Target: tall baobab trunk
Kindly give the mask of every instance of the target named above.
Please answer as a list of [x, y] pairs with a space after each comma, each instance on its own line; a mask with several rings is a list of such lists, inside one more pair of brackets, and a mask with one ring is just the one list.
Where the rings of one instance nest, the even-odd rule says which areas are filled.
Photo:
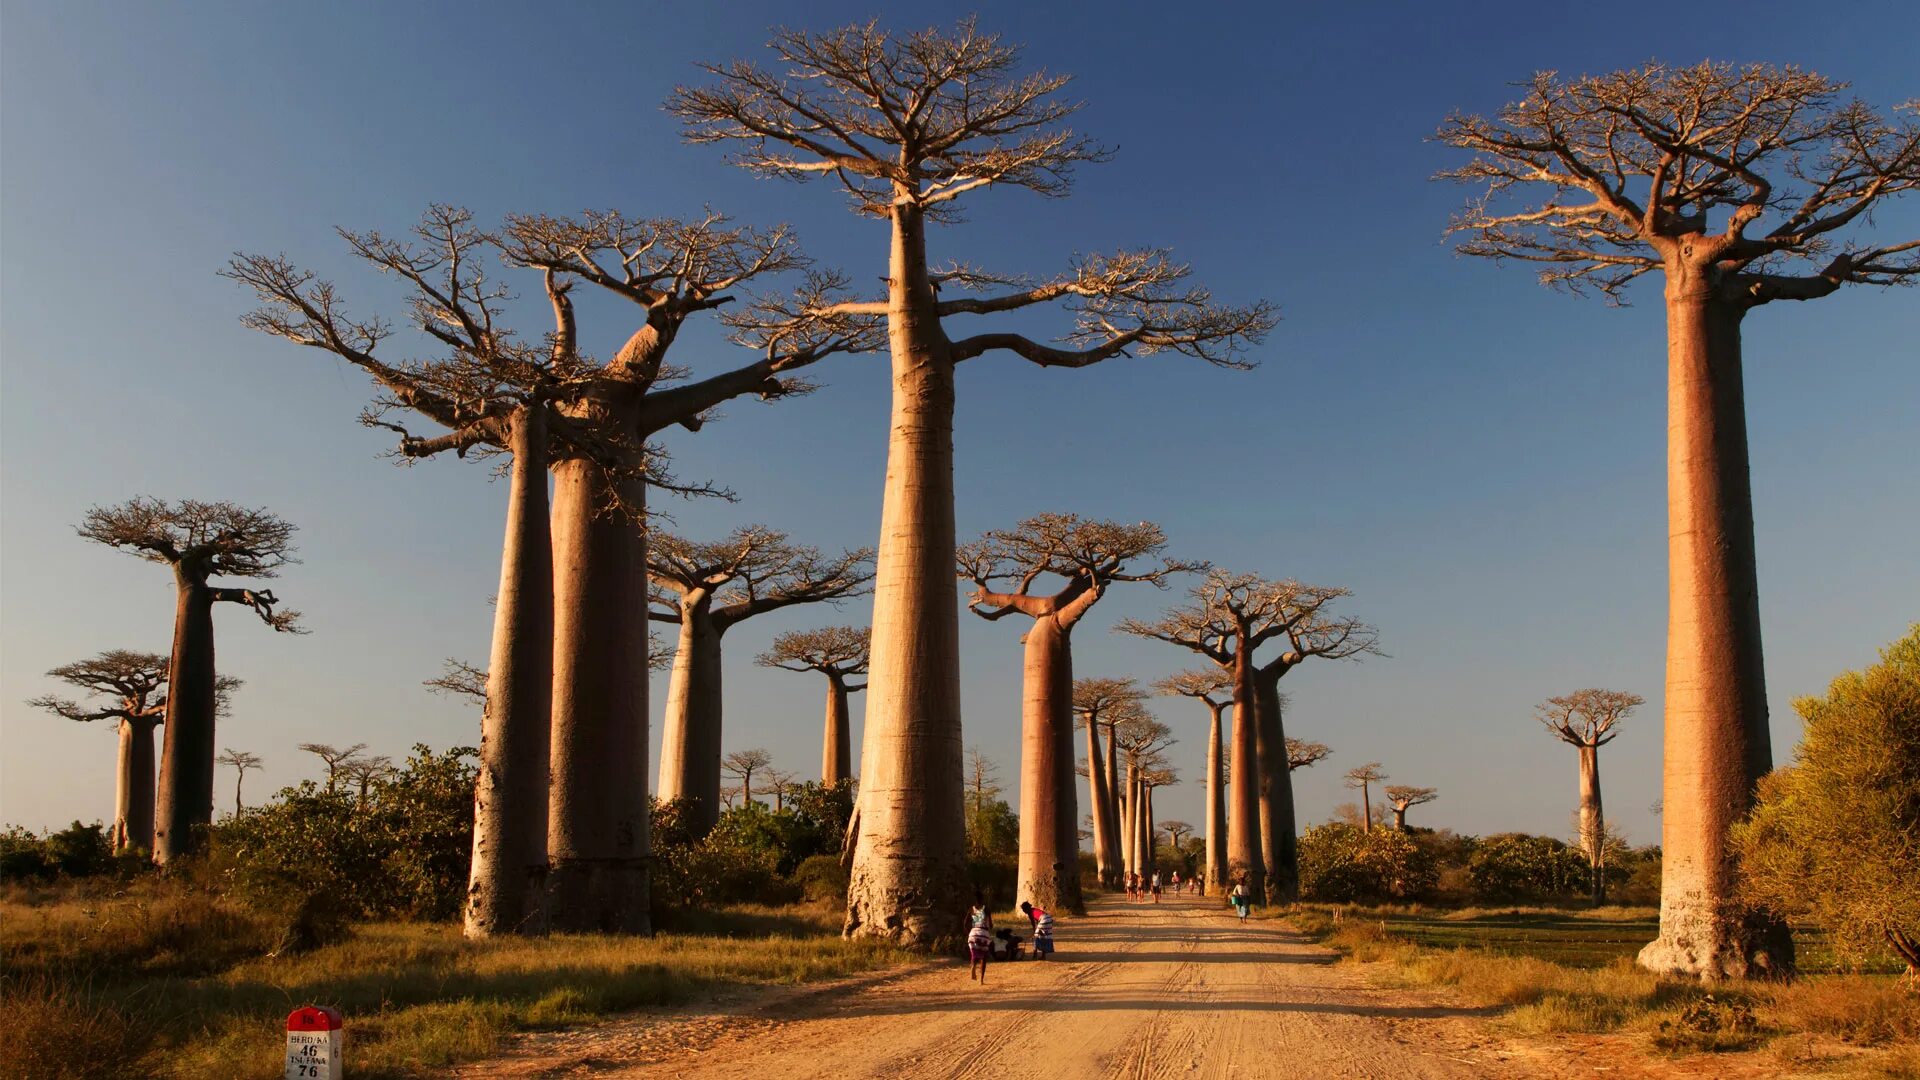
[[1109, 884], [1112, 888], [1121, 885], [1126, 866], [1123, 849], [1122, 815], [1123, 801], [1119, 789], [1121, 775], [1118, 766], [1116, 728], [1109, 726], [1106, 733], [1104, 783], [1107, 820], [1107, 849], [1105, 856], [1118, 872]]
[[722, 702], [721, 635], [706, 608], [712, 596], [704, 592], [692, 594], [681, 604], [679, 645], [674, 662], [663, 723], [663, 737], [657, 796], [664, 801], [679, 798], [689, 800], [688, 823], [695, 836], [705, 836], [719, 820], [720, 804]]
[[1077, 915], [1086, 912], [1079, 883], [1078, 811], [1074, 787], [1071, 633], [1054, 615], [1036, 618], [1026, 634], [1022, 724], [1020, 842], [1016, 891], [1019, 897], [1047, 910], [1063, 909]]
[[463, 927], [467, 938], [482, 938], [505, 933], [537, 935], [547, 930], [548, 812], [554, 648], [553, 562], [548, 495], [545, 408], [524, 406], [513, 418], [508, 448], [513, 460], [487, 682], [480, 764], [475, 790], [473, 849]]
[[162, 865], [205, 849], [206, 830], [212, 819], [215, 754], [216, 677], [212, 613], [213, 593], [209, 586], [176, 564], [176, 621], [170, 664], [163, 747], [155, 812], [154, 861]]
[[1594, 745], [1579, 746], [1580, 836], [1590, 862], [1592, 897], [1596, 906], [1605, 902], [1604, 856], [1605, 834], [1601, 792], [1598, 774], [1597, 755], [1598, 747]]
[[1135, 874], [1139, 868], [1137, 853], [1137, 804], [1139, 789], [1137, 767], [1129, 761], [1126, 770], [1125, 790], [1121, 797], [1120, 812], [1122, 818], [1121, 831], [1121, 842], [1124, 873]]
[[1100, 750], [1100, 722], [1090, 718], [1087, 722], [1087, 808], [1092, 821], [1092, 857], [1100, 875], [1100, 884], [1112, 889], [1119, 878], [1119, 867], [1112, 851], [1116, 839], [1108, 818], [1112, 810], [1108, 805], [1113, 791], [1106, 777], [1106, 762]]
[[957, 934], [968, 904], [961, 774], [962, 746], [958, 654], [953, 477], [954, 368], [949, 344], [939, 324], [926, 258], [922, 210], [901, 202], [892, 213], [888, 324], [893, 382], [891, 426], [875, 589], [868, 710], [862, 758], [861, 821], [850, 878], [846, 934], [882, 936], [926, 946]]
[[1405, 824], [1404, 820], [1407, 809], [1405, 806], [1393, 805], [1391, 811], [1393, 815], [1394, 821], [1393, 827], [1395, 831], [1405, 831]]
[[117, 854], [134, 851], [153, 852], [155, 837], [155, 763], [153, 734], [156, 721], [148, 717], [124, 717], [119, 721], [115, 820], [112, 838], [112, 850]]
[[1222, 715], [1227, 705], [1208, 702], [1211, 714], [1206, 765], [1206, 843], [1204, 873], [1208, 894], [1224, 894], [1228, 873], [1227, 842], [1227, 818], [1225, 798], [1225, 778], [1222, 766]]
[[1267, 872], [1267, 892], [1272, 903], [1292, 903], [1298, 896], [1298, 868], [1295, 808], [1278, 685], [1284, 666], [1279, 673], [1257, 672], [1255, 676], [1257, 730], [1255, 739], [1258, 756], [1262, 859]]
[[1373, 827], [1372, 806], [1370, 798], [1370, 782], [1363, 780], [1362, 785], [1363, 796], [1362, 801], [1363, 823], [1364, 831], [1370, 833]]
[[1640, 965], [1659, 971], [1736, 978], [1792, 968], [1792, 943], [1783, 922], [1739, 903], [1727, 840], [1729, 828], [1752, 808], [1756, 783], [1772, 766], [1763, 666], [1740, 346], [1741, 308], [1713, 298], [1709, 268], [1671, 259], [1667, 268], [1669, 371], [1669, 625], [1664, 717], [1663, 864], [1660, 935], [1639, 954]]
[[822, 782], [825, 787], [834, 787], [852, 778], [850, 739], [849, 691], [844, 677], [836, 672], [827, 672], [828, 688], [826, 693], [823, 741]]
[[[650, 930], [647, 865], [651, 847], [647, 783], [647, 580], [644, 533], [640, 524], [604, 509], [613, 493], [602, 471], [587, 461], [569, 460], [556, 466], [552, 529], [555, 604], [549, 838], [550, 922], [559, 930], [645, 933]], [[645, 484], [638, 480], [620, 480], [619, 500], [636, 513], [644, 507]]]
[[1266, 872], [1261, 844], [1259, 762], [1257, 742], [1257, 679], [1246, 642], [1246, 634], [1241, 633], [1234, 658], [1234, 701], [1233, 746], [1230, 761], [1232, 776], [1228, 814], [1228, 862], [1230, 875], [1245, 875], [1249, 889], [1255, 895], [1264, 895]]
[[1157, 866], [1156, 852], [1157, 830], [1154, 824], [1153, 797], [1154, 786], [1150, 784], [1143, 784], [1143, 793], [1140, 826], [1142, 838], [1143, 864], [1143, 873], [1150, 875]]

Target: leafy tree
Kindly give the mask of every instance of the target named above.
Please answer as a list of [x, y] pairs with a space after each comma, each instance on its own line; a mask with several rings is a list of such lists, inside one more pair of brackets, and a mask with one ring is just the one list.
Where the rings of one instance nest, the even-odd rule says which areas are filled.
[[1734, 849], [1740, 861], [1742, 892], [1751, 900], [1774, 910], [1805, 913], [1813, 923], [1827, 930], [1837, 950], [1856, 960], [1888, 947], [1906, 963], [1910, 975], [1920, 975], [1920, 829], [1920, 623], [1884, 651], [1880, 663], [1835, 678], [1824, 697], [1803, 697], [1793, 703], [1806, 724], [1793, 764], [1764, 777], [1752, 818], [1732, 831]]
[[1590, 870], [1584, 852], [1552, 837], [1510, 833], [1484, 837], [1469, 857], [1467, 875], [1475, 893], [1484, 899], [1505, 901], [1554, 899], [1582, 893], [1590, 880]]
[[1299, 839], [1301, 896], [1324, 902], [1347, 902], [1415, 899], [1432, 892], [1439, 876], [1432, 851], [1408, 832], [1399, 830], [1370, 830], [1343, 823], [1307, 827]]

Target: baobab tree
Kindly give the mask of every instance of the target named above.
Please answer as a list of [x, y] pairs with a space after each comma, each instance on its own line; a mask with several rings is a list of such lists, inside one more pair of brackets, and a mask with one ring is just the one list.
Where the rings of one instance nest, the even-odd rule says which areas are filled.
[[[733, 341], [763, 353], [756, 362], [695, 382], [665, 360], [668, 348], [687, 319], [730, 302], [744, 281], [806, 267], [788, 231], [738, 229], [716, 214], [685, 222], [599, 213], [580, 218], [514, 217], [498, 235], [481, 232], [463, 208], [434, 205], [409, 240], [341, 231], [353, 255], [406, 283], [412, 294], [412, 322], [439, 360], [390, 362], [377, 348], [393, 332], [385, 321], [352, 319], [332, 285], [280, 258], [238, 255], [226, 273], [257, 291], [265, 306], [246, 320], [260, 330], [338, 355], [370, 376], [380, 393], [361, 421], [399, 431], [401, 457], [509, 453], [511, 480], [476, 802], [475, 852], [465, 923], [468, 937], [562, 929], [643, 932], [647, 929], [648, 795], [631, 775], [647, 773], [647, 649], [644, 515], [649, 486], [703, 495], [715, 489], [675, 482], [654, 436], [675, 424], [696, 431], [714, 407], [740, 395], [780, 398], [809, 388], [789, 374], [830, 354], [875, 344], [875, 320], [808, 314], [838, 288], [835, 275], [810, 272], [793, 299], [760, 298], [730, 316]], [[599, 363], [581, 352], [572, 288], [581, 280], [612, 292], [644, 309], [644, 323], [609, 361]], [[513, 297], [486, 274], [494, 262], [540, 271], [555, 327], [540, 343], [523, 342], [510, 331], [504, 307]], [[395, 411], [411, 412], [446, 431], [418, 437], [390, 418]], [[544, 476], [555, 475], [551, 506]]]
[[[746, 61], [704, 65], [712, 85], [677, 89], [668, 104], [692, 142], [732, 145], [736, 163], [764, 176], [835, 180], [851, 196], [856, 213], [888, 222], [889, 250], [885, 297], [830, 305], [829, 313], [886, 316], [892, 362], [893, 406], [881, 530], [862, 794], [863, 823], [855, 845], [846, 932], [927, 944], [950, 935], [968, 906], [959, 782], [961, 759], [957, 608], [947, 579], [954, 561], [953, 435], [956, 365], [988, 353], [1007, 352], [1044, 367], [1085, 367], [1128, 353], [1174, 352], [1224, 367], [1250, 367], [1243, 353], [1275, 323], [1270, 305], [1222, 306], [1162, 249], [1080, 257], [1063, 273], [1037, 281], [959, 265], [936, 269], [929, 260], [927, 225], [957, 220], [961, 200], [991, 187], [1022, 188], [1050, 196], [1066, 195], [1076, 164], [1105, 160], [1108, 151], [1065, 126], [1078, 105], [1059, 97], [1065, 77], [1019, 71], [1018, 50], [967, 23], [893, 37], [872, 22], [819, 34], [781, 30], [769, 44], [779, 66], [771, 70]], [[1051, 304], [1063, 305], [1073, 323], [1063, 348], [1005, 330], [950, 337], [949, 317], [1000, 314]], [[985, 293], [942, 298], [941, 289]]]
[[[1089, 802], [1092, 817], [1097, 870], [1103, 886], [1117, 888], [1126, 869], [1119, 792], [1118, 749], [1113, 734], [1120, 723], [1150, 719], [1143, 705], [1146, 696], [1132, 679], [1088, 678], [1074, 681], [1071, 703], [1076, 718], [1087, 729]], [[1101, 729], [1107, 732], [1103, 745]]]
[[1028, 518], [1010, 530], [994, 530], [957, 550], [958, 574], [977, 586], [969, 597], [969, 610], [990, 621], [1016, 614], [1027, 617], [1022, 698], [1021, 804], [1017, 894], [1043, 907], [1085, 913], [1078, 877], [1078, 811], [1074, 795], [1072, 630], [1114, 582], [1144, 582], [1163, 588], [1168, 575], [1204, 568], [1200, 564], [1164, 560], [1165, 535], [1156, 524], [1088, 520], [1072, 514], [1047, 513]]
[[1138, 828], [1141, 835], [1136, 847], [1141, 874], [1150, 875], [1157, 867], [1157, 841], [1158, 831], [1154, 824], [1153, 791], [1177, 783], [1177, 772], [1168, 765], [1164, 756], [1157, 753], [1139, 773], [1140, 793], [1138, 811]]
[[1402, 785], [1388, 785], [1384, 790], [1387, 803], [1394, 817], [1394, 827], [1396, 831], [1404, 831], [1406, 827], [1405, 818], [1407, 811], [1413, 806], [1425, 804], [1437, 799], [1437, 789]]
[[723, 721], [722, 640], [729, 629], [750, 618], [790, 606], [837, 601], [863, 593], [872, 579], [871, 550], [861, 549], [826, 557], [819, 549], [792, 544], [786, 534], [757, 525], [740, 528], [723, 540], [701, 544], [655, 530], [647, 550], [650, 584], [650, 619], [679, 626], [679, 637], [664, 715], [658, 797], [687, 801], [687, 823], [695, 836], [703, 836], [717, 822]]
[[771, 649], [757, 658], [757, 664], [792, 671], [817, 671], [827, 677], [821, 775], [823, 786], [835, 787], [852, 779], [850, 736], [849, 695], [866, 688], [865, 682], [850, 682], [850, 677], [867, 673], [871, 629], [847, 626], [786, 633], [776, 638]]
[[1579, 831], [1581, 844], [1590, 861], [1592, 897], [1596, 905], [1604, 903], [1606, 834], [1597, 760], [1598, 748], [1618, 737], [1618, 724], [1645, 701], [1642, 696], [1626, 692], [1591, 688], [1548, 699], [1536, 707], [1535, 718], [1557, 739], [1575, 747], [1579, 754]]
[[365, 805], [372, 784], [387, 777], [393, 770], [391, 758], [385, 755], [372, 755], [352, 758], [342, 764], [341, 771], [348, 781], [354, 786], [357, 805]]
[[1630, 283], [1657, 270], [1664, 278], [1668, 352], [1669, 607], [1666, 700], [1661, 935], [1639, 955], [1642, 967], [1712, 979], [1791, 969], [1792, 944], [1783, 921], [1738, 900], [1727, 830], [1750, 809], [1758, 779], [1771, 768], [1743, 388], [1741, 331], [1751, 310], [1779, 300], [1816, 300], [1851, 284], [1897, 285], [1920, 275], [1920, 238], [1884, 241], [1864, 235], [1875, 208], [1920, 186], [1920, 123], [1892, 118], [1845, 94], [1845, 84], [1798, 68], [1706, 62], [1688, 67], [1659, 65], [1575, 79], [1539, 72], [1523, 97], [1491, 117], [1455, 115], [1439, 131], [1440, 142], [1474, 154], [1473, 161], [1439, 175], [1484, 189], [1452, 225], [1464, 254], [1540, 264], [1542, 283], [1625, 303]]
[[272, 580], [293, 559], [293, 525], [267, 511], [226, 502], [177, 501], [137, 497], [119, 505], [90, 508], [77, 532], [83, 537], [169, 566], [174, 577], [176, 596], [174, 639], [168, 669], [164, 738], [157, 790], [153, 858], [160, 865], [205, 850], [205, 830], [212, 822], [216, 719], [220, 700], [214, 648], [213, 611], [216, 603], [237, 603], [252, 609], [273, 631], [303, 634], [297, 610], [275, 610], [280, 602], [271, 589], [213, 584], [214, 578]]
[[1153, 684], [1155, 692], [1164, 695], [1190, 697], [1206, 705], [1210, 713], [1205, 786], [1205, 879], [1210, 892], [1223, 894], [1227, 887], [1229, 868], [1227, 852], [1226, 769], [1222, 717], [1232, 703], [1232, 678], [1226, 671], [1215, 668], [1186, 671], [1160, 680]]
[[[132, 851], [153, 852], [155, 825], [155, 781], [154, 728], [164, 721], [169, 660], [163, 655], [112, 649], [97, 656], [51, 669], [46, 674], [93, 696], [84, 703], [47, 694], [27, 702], [32, 707], [45, 709], [71, 721], [115, 720], [118, 738], [114, 821], [110, 841], [115, 853]], [[218, 677], [215, 684], [215, 712], [224, 715], [230, 694], [242, 684], [237, 678]]]
[[1381, 762], [1370, 762], [1349, 770], [1345, 775], [1345, 787], [1362, 791], [1361, 804], [1364, 830], [1370, 832], [1373, 826], [1373, 807], [1370, 796], [1370, 784], [1386, 778]]
[[1324, 743], [1302, 740], [1289, 737], [1286, 741], [1289, 772], [1314, 765], [1330, 756], [1330, 748]]
[[297, 744], [297, 749], [312, 754], [321, 759], [326, 770], [326, 793], [331, 794], [336, 792], [339, 779], [353, 763], [359, 761], [368, 747], [366, 743], [358, 743], [343, 747], [337, 747], [331, 744], [309, 742]]
[[[1294, 803], [1278, 681], [1308, 658], [1355, 659], [1378, 652], [1376, 630], [1357, 619], [1332, 613], [1332, 605], [1351, 594], [1349, 590], [1212, 570], [1192, 591], [1190, 602], [1153, 622], [1126, 620], [1119, 630], [1180, 646], [1204, 656], [1232, 675], [1234, 711], [1227, 857], [1232, 875], [1245, 875], [1251, 888], [1276, 902], [1292, 902], [1298, 893], [1297, 846]], [[1272, 640], [1286, 646], [1263, 664], [1255, 658], [1258, 650]]]
[[258, 755], [250, 752], [238, 751], [227, 748], [216, 759], [218, 764], [232, 766], [236, 771], [235, 804], [234, 812], [237, 817], [243, 810], [242, 795], [242, 788], [246, 772], [263, 768], [263, 759]]
[[1168, 834], [1171, 845], [1179, 849], [1184, 843], [1186, 838], [1194, 832], [1194, 828], [1191, 824], [1178, 820], [1161, 821], [1157, 827]]
[[1117, 746], [1126, 771], [1124, 785], [1118, 801], [1120, 818], [1120, 840], [1125, 869], [1131, 872], [1144, 872], [1151, 859], [1151, 814], [1149, 808], [1149, 776], [1165, 768], [1165, 760], [1161, 752], [1174, 743], [1169, 726], [1156, 720], [1142, 708], [1128, 711], [1110, 733], [1110, 737]]
[[784, 797], [795, 784], [795, 773], [770, 767], [765, 771], [766, 783], [765, 788], [774, 798], [774, 809], [777, 813], [784, 808]]
[[765, 770], [771, 765], [772, 757], [769, 751], [761, 747], [727, 753], [720, 761], [720, 768], [727, 774], [740, 782], [743, 805], [753, 803], [752, 778], [757, 771]]

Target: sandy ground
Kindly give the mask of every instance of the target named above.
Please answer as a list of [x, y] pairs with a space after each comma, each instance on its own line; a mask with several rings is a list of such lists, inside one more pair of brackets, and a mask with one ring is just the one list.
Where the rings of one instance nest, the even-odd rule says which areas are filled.
[[1577, 1055], [1516, 1048], [1485, 1032], [1481, 1019], [1489, 1011], [1458, 1007], [1437, 994], [1371, 987], [1361, 972], [1276, 922], [1238, 922], [1219, 900], [1166, 897], [1160, 905], [1104, 900], [1085, 918], [1061, 921], [1055, 959], [992, 965], [985, 986], [970, 982], [962, 964], [944, 962], [832, 985], [744, 997], [733, 1002], [629, 1018], [589, 1030], [530, 1038], [510, 1055], [459, 1072], [468, 1077], [563, 1076], [765, 1078], [1013, 1078], [1284, 1077], [1290, 1080], [1595, 1076]]

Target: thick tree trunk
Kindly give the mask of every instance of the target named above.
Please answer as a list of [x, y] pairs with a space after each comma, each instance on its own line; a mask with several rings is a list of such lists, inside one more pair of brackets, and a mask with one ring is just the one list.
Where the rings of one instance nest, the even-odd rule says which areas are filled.
[[1228, 860], [1230, 877], [1244, 876], [1251, 892], [1257, 896], [1264, 896], [1266, 869], [1261, 845], [1259, 759], [1256, 739], [1257, 721], [1257, 677], [1242, 634], [1236, 645], [1234, 668], [1234, 696], [1233, 747], [1230, 759], [1232, 777], [1228, 815]]
[[475, 790], [473, 847], [464, 924], [465, 936], [478, 939], [501, 934], [539, 935], [547, 930], [548, 821], [554, 645], [553, 567], [544, 410], [530, 407], [515, 417], [510, 437], [512, 468], [487, 680], [479, 772]]
[[1397, 806], [1392, 806], [1391, 810], [1394, 820], [1393, 827], [1395, 831], [1405, 831], [1405, 816], [1408, 808]]
[[720, 814], [722, 715], [721, 634], [708, 610], [709, 596], [702, 594], [681, 605], [680, 637], [672, 671], [664, 717], [658, 795], [661, 800], [684, 799], [688, 802], [687, 822], [695, 837], [705, 836], [716, 824]]
[[1130, 761], [1126, 768], [1125, 788], [1121, 798], [1120, 812], [1122, 816], [1121, 839], [1123, 868], [1127, 874], [1137, 873], [1139, 869], [1138, 853], [1137, 808], [1139, 788], [1137, 767]]
[[823, 740], [822, 785], [831, 788], [852, 778], [850, 742], [850, 724], [849, 693], [843, 675], [829, 671], [826, 697]]
[[923, 216], [919, 209], [902, 204], [893, 215], [889, 276], [889, 335], [893, 381], [891, 430], [877, 561], [867, 712], [862, 759], [862, 820], [852, 866], [845, 931], [927, 947], [960, 935], [969, 903], [961, 783], [962, 739], [960, 707], [953, 481], [954, 370], [949, 345], [939, 324], [927, 264]]
[[122, 718], [119, 727], [115, 821], [111, 846], [116, 855], [137, 851], [152, 854], [154, 847], [155, 811], [155, 792], [154, 721], [150, 718]]
[[[645, 933], [650, 931], [647, 862], [651, 852], [648, 792], [647, 621], [645, 537], [639, 523], [603, 509], [611, 492], [602, 471], [585, 461], [566, 461], [556, 467], [552, 529], [555, 609], [549, 835], [550, 924], [557, 930]], [[636, 512], [645, 506], [645, 484], [622, 480], [621, 499]]]
[[1270, 903], [1293, 903], [1298, 895], [1297, 845], [1295, 808], [1278, 687], [1279, 673], [1256, 673], [1256, 714], [1259, 720], [1256, 742], [1259, 757], [1260, 779], [1261, 851], [1267, 874], [1267, 892]]
[[1639, 954], [1639, 964], [1657, 972], [1694, 975], [1707, 980], [1784, 973], [1793, 967], [1792, 945], [1784, 922], [1740, 903], [1735, 894], [1735, 870], [1727, 844], [1729, 828], [1750, 810], [1758, 780], [1772, 765], [1765, 695], [1740, 347], [1741, 308], [1713, 298], [1704, 270], [1669, 266], [1667, 298], [1669, 359], [1669, 614], [1664, 746], [1663, 865], [1660, 936]]
[[1605, 831], [1597, 762], [1597, 745], [1584, 745], [1579, 747], [1580, 834], [1582, 845], [1589, 859], [1591, 878], [1591, 892], [1593, 901], [1597, 906], [1605, 901], [1604, 861]]
[[1116, 730], [1110, 725], [1106, 731], [1104, 784], [1106, 789], [1104, 801], [1107, 815], [1107, 859], [1118, 871], [1109, 886], [1116, 887], [1122, 885], [1126, 864], [1124, 858], [1124, 836], [1122, 828], [1123, 799], [1120, 791], [1121, 775], [1118, 765]]
[[1143, 861], [1143, 872], [1151, 875], [1157, 864], [1157, 831], [1153, 806], [1153, 793], [1155, 789], [1152, 785], [1145, 785], [1143, 794], [1141, 822]]
[[1087, 722], [1088, 784], [1094, 850], [1099, 880], [1104, 887], [1111, 888], [1117, 883], [1120, 869], [1110, 849], [1114, 839], [1111, 833], [1108, 803], [1110, 792], [1097, 721]]
[[1026, 634], [1022, 721], [1020, 841], [1016, 897], [1042, 908], [1084, 914], [1085, 908], [1079, 885], [1077, 800], [1074, 791], [1071, 635], [1053, 615], [1036, 618]]
[[1204, 873], [1207, 890], [1210, 895], [1224, 895], [1228, 876], [1227, 839], [1227, 818], [1225, 798], [1225, 778], [1222, 763], [1223, 737], [1222, 718], [1226, 705], [1210, 706], [1211, 716], [1206, 764], [1206, 843]]
[[215, 660], [211, 589], [176, 567], [176, 621], [170, 665], [162, 760], [160, 764], [153, 849], [154, 860], [161, 865], [205, 850], [207, 829], [212, 819], [215, 759]]

